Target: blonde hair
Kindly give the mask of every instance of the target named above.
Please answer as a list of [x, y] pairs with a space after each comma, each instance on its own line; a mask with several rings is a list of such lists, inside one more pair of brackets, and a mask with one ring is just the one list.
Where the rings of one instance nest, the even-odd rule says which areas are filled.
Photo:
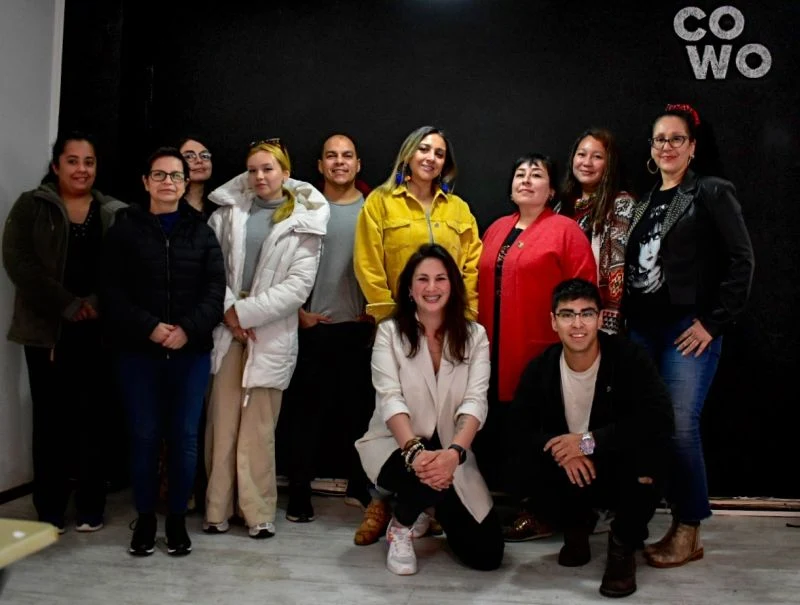
[[449, 191], [453, 191], [453, 183], [457, 174], [457, 168], [453, 148], [446, 134], [440, 129], [433, 126], [424, 126], [415, 130], [407, 136], [400, 148], [389, 177], [379, 188], [389, 193], [398, 186], [397, 179], [399, 173], [404, 180], [410, 173], [409, 163], [424, 138], [432, 134], [437, 134], [445, 141], [446, 151], [445, 160], [440, 177], [440, 183], [446, 184]]
[[[247, 155], [247, 159], [260, 152], [265, 152], [271, 154], [279, 164], [282, 170], [291, 174], [291, 163], [288, 151], [284, 145], [278, 141], [271, 141], [260, 142], [250, 147]], [[284, 185], [282, 188], [283, 195], [287, 198], [286, 202], [277, 208], [272, 217], [273, 223], [277, 223], [283, 220], [292, 214], [296, 199], [294, 193]]]

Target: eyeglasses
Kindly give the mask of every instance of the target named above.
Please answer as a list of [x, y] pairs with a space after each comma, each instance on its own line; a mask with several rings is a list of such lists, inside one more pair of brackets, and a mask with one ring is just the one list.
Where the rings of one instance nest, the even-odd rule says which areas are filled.
[[211, 153], [207, 151], [204, 151], [197, 153], [193, 151], [188, 151], [182, 154], [183, 158], [188, 161], [194, 161], [198, 159], [198, 158], [202, 161], [210, 161], [212, 157]]
[[150, 178], [154, 181], [161, 182], [165, 181], [168, 176], [173, 183], [184, 183], [186, 179], [184, 173], [179, 171], [169, 172], [170, 173], [160, 170], [154, 170], [149, 173]]
[[598, 310], [594, 309], [584, 309], [578, 312], [571, 310], [561, 310], [555, 313], [555, 316], [561, 321], [565, 323], [572, 323], [576, 317], [580, 317], [582, 321], [589, 322], [596, 320], [598, 318], [599, 314]]
[[279, 147], [285, 154], [287, 150], [285, 146], [282, 142], [281, 139], [276, 137], [277, 138], [271, 138], [260, 140], [251, 141], [249, 147], [251, 149], [260, 145], [270, 145]]
[[663, 149], [668, 142], [670, 148], [676, 149], [682, 147], [689, 139], [689, 137], [684, 135], [676, 135], [668, 138], [661, 136], [647, 139], [653, 149]]

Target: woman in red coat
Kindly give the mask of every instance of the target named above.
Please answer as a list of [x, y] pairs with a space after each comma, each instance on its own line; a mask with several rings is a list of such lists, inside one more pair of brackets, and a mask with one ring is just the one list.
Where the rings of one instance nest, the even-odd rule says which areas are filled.
[[517, 207], [517, 211], [494, 222], [483, 236], [484, 247], [479, 263], [478, 305], [480, 322], [486, 329], [491, 345], [492, 373], [489, 395], [490, 408], [488, 421], [480, 439], [481, 457], [487, 463], [482, 470], [490, 485], [499, 483], [502, 460], [501, 450], [506, 436], [504, 418], [522, 372], [529, 362], [558, 340], [550, 319], [551, 297], [554, 287], [563, 280], [578, 277], [597, 284], [597, 269], [589, 241], [574, 220], [556, 214], [551, 207], [557, 182], [554, 167], [549, 157], [534, 153], [519, 158], [514, 164], [511, 183], [511, 200]]

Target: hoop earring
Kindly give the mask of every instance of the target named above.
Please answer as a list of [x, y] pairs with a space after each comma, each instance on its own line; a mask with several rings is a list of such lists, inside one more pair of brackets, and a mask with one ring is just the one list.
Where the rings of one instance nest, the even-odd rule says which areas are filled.
[[[649, 173], [653, 175], [657, 174], [659, 170], [657, 165], [652, 157], [651, 156], [646, 163], [646, 167]], [[650, 162], [653, 162], [653, 167], [651, 170]]]

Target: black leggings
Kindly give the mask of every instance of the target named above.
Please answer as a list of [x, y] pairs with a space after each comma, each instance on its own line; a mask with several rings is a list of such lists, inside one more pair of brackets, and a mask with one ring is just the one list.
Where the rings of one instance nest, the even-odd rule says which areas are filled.
[[407, 470], [399, 447], [382, 467], [377, 482], [379, 486], [396, 494], [395, 517], [399, 523], [405, 526], [411, 526], [422, 511], [430, 507], [435, 507], [435, 516], [445, 532], [448, 544], [458, 559], [467, 566], [480, 570], [492, 570], [499, 567], [503, 559], [504, 545], [500, 521], [494, 507], [480, 524], [466, 509], [452, 486], [448, 490], [437, 491], [419, 481], [415, 474]]

